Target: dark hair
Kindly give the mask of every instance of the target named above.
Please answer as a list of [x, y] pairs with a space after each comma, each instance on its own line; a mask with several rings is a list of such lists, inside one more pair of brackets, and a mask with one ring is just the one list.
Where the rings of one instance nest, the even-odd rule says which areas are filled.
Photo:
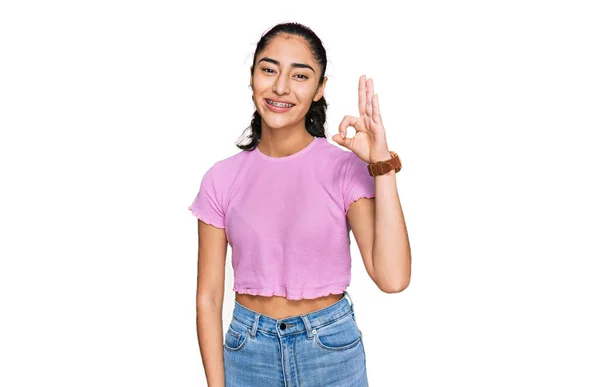
[[[326, 51], [320, 39], [311, 29], [299, 23], [290, 22], [288, 23], [281, 23], [273, 27], [263, 35], [257, 44], [253, 59], [253, 63], [251, 69], [253, 72], [257, 57], [274, 38], [281, 34], [285, 34], [298, 36], [304, 39], [307, 43], [316, 61], [321, 67], [321, 73], [319, 81], [319, 85], [323, 84], [327, 63]], [[327, 103], [323, 95], [317, 102], [313, 101], [305, 118], [305, 125], [308, 132], [315, 137], [326, 137], [325, 132], [325, 128]], [[241, 144], [237, 143], [238, 148], [245, 150], [252, 150], [257, 146], [262, 134], [261, 123], [261, 117], [257, 109], [254, 111], [250, 126], [245, 129], [251, 128], [251, 134], [245, 138], [250, 138], [250, 142], [246, 144]]]

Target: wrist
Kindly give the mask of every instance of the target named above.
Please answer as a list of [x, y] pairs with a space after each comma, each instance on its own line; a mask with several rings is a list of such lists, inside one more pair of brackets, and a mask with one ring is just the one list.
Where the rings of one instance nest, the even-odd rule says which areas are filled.
[[383, 152], [375, 152], [369, 160], [376, 160], [370, 162], [367, 166], [370, 176], [378, 176], [385, 175], [399, 172], [402, 167], [402, 165], [398, 155], [392, 151], [387, 151], [387, 155]]
[[396, 173], [395, 169], [393, 169], [389, 171], [380, 175], [377, 175], [373, 177], [375, 178], [383, 176], [395, 176], [396, 174]]
[[378, 152], [370, 157], [370, 163], [376, 163], [380, 161], [384, 161], [388, 160], [392, 158], [392, 156], [388, 149], [384, 151], [382, 151]]

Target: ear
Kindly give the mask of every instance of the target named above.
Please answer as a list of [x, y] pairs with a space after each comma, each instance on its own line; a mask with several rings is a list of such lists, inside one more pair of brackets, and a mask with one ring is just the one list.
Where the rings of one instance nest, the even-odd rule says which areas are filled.
[[323, 83], [318, 87], [315, 95], [313, 99], [313, 102], [315, 102], [319, 101], [322, 97], [324, 93], [325, 88], [328, 78], [326, 77], [324, 77]]
[[253, 80], [253, 66], [251, 66], [250, 69], [250, 83], [249, 83], [252, 88]]

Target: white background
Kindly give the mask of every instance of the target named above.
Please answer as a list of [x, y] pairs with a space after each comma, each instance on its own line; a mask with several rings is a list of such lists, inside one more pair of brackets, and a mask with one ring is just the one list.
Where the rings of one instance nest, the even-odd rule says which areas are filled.
[[[281, 21], [298, 21], [314, 29], [328, 49], [328, 138], [335, 134], [343, 114], [357, 115], [357, 87], [360, 74], [374, 78], [390, 149], [399, 153], [404, 165], [396, 180], [412, 246], [412, 284], [399, 294], [383, 294], [367, 276], [353, 237], [353, 277], [349, 290], [365, 343], [370, 386], [600, 386], [599, 273], [598, 141], [600, 96], [599, 14], [592, 1], [562, 1], [276, 2], [121, 1], [4, 1], [0, 7], [0, 165], [1, 191], [0, 296], [0, 386], [203, 386], [205, 381], [195, 330], [197, 221], [188, 210], [205, 171], [214, 163], [239, 151], [235, 144], [249, 124], [253, 109], [248, 80], [253, 51], [262, 33]], [[224, 321], [227, 325], [233, 306], [231, 255], [228, 250]]]

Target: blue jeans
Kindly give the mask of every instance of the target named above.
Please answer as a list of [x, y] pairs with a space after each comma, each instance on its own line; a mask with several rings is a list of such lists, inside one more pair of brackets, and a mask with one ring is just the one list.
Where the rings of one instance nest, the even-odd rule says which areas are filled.
[[277, 320], [249, 309], [235, 301], [232, 319], [226, 332], [223, 346], [226, 387], [368, 387], [365, 352], [362, 340], [362, 333], [356, 322], [352, 302], [346, 290], [342, 299], [327, 307], [302, 315]]

